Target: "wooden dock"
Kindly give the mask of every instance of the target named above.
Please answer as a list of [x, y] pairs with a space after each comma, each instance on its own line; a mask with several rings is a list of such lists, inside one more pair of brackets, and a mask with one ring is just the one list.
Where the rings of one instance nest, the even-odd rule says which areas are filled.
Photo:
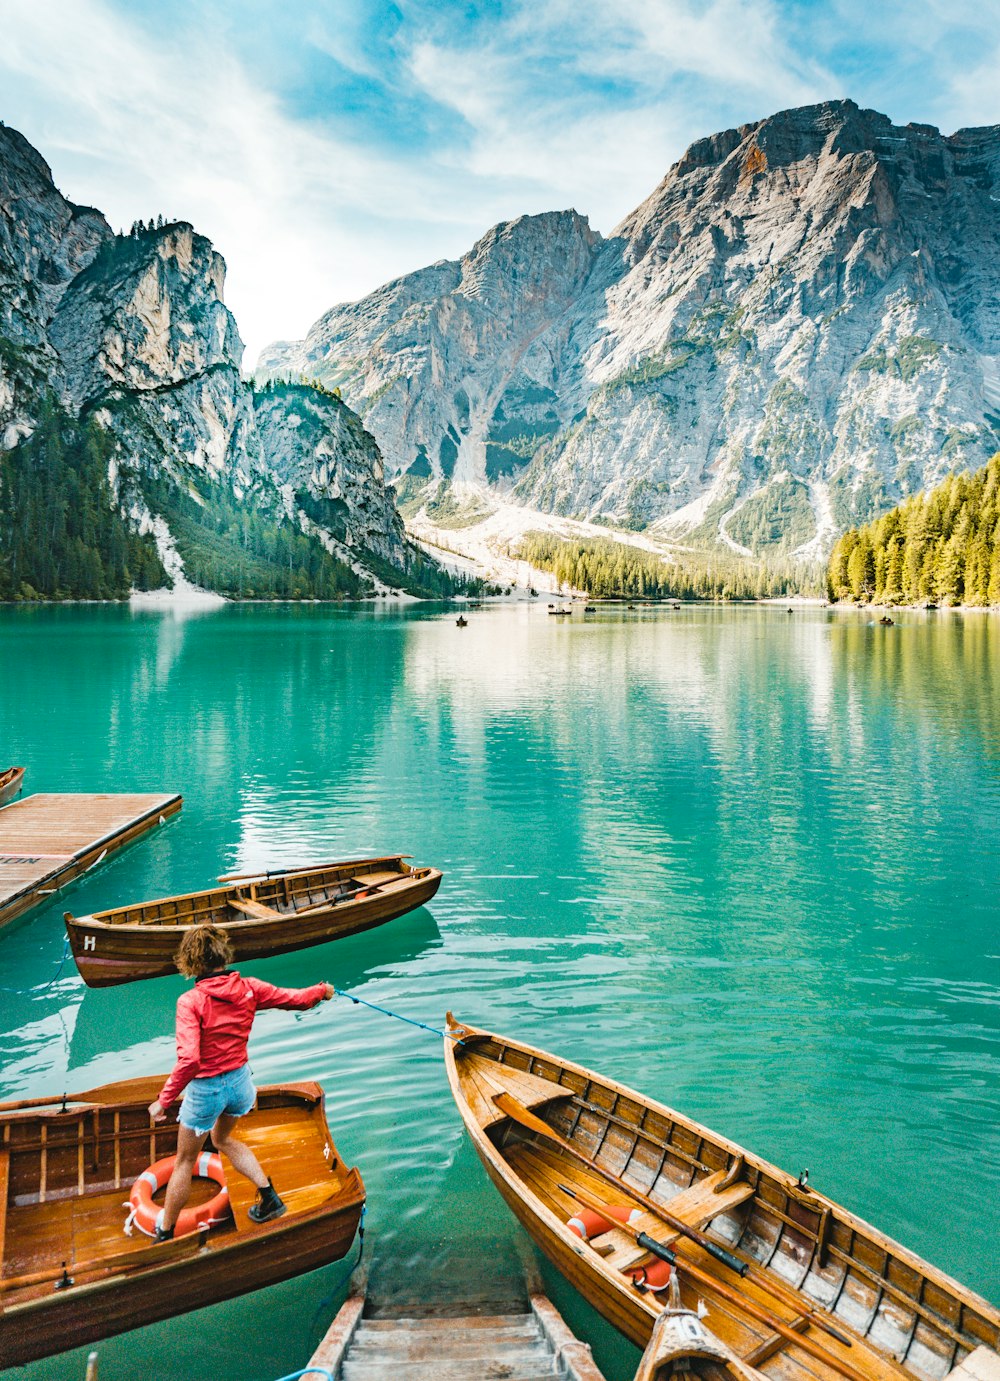
[[47, 900], [54, 892], [82, 874], [109, 853], [124, 846], [180, 810], [182, 802], [181, 794], [35, 794], [0, 808], [0, 927]]
[[503, 1377], [510, 1381], [605, 1381], [587, 1345], [575, 1337], [536, 1281], [529, 1284], [528, 1309], [491, 1315], [471, 1311], [455, 1313], [412, 1309], [372, 1312], [366, 1302], [365, 1279], [360, 1272], [346, 1300], [302, 1375], [304, 1381], [313, 1373], [338, 1381], [416, 1381], [469, 1381], [473, 1378]]

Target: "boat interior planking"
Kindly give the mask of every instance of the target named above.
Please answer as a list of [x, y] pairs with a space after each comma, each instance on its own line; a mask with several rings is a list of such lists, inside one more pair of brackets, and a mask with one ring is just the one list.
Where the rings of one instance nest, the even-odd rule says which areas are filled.
[[[1000, 1310], [843, 1208], [727, 1139], [609, 1079], [516, 1041], [455, 1023], [450, 1014], [445, 1056], [455, 1100], [484, 1166], [505, 1200], [550, 1259], [599, 1311], [641, 1348], [646, 1346], [663, 1307], [654, 1292], [642, 1293], [632, 1277], [657, 1260], [616, 1224], [584, 1241], [567, 1225], [585, 1202], [633, 1207], [638, 1229], [679, 1252], [681, 1307], [692, 1312], [703, 1299], [712, 1331], [741, 1364], [780, 1381], [901, 1381], [941, 1381], [974, 1356], [995, 1358], [1000, 1344]], [[744, 1280], [669, 1227], [665, 1213], [753, 1265]], [[498, 1106], [497, 1098], [536, 1116], [554, 1135], [537, 1133]]]

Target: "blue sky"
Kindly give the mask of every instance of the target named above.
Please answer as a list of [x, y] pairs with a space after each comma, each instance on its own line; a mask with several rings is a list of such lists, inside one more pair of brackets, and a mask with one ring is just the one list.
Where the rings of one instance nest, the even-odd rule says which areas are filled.
[[250, 0], [0, 0], [0, 118], [22, 131], [51, 163], [57, 184], [70, 199], [99, 206], [116, 227], [159, 213], [190, 219], [228, 260], [227, 298], [248, 344], [247, 366], [270, 338], [299, 336], [324, 309], [434, 260], [461, 255], [490, 224], [519, 214], [573, 206], [605, 233], [651, 191], [692, 139], [792, 106], [846, 95], [893, 117], [943, 128], [1000, 123], [1000, 0], [826, 0], [629, 0], [495, 0], [491, 2], [330, 0], [280, 4]]

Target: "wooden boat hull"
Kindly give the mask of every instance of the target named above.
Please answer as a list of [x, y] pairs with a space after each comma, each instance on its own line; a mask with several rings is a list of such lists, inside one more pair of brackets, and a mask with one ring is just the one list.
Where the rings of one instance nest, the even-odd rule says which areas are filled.
[[[51, 1282], [13, 1290], [6, 1262], [0, 1279], [5, 1307], [0, 1312], [0, 1368], [15, 1366], [229, 1298], [296, 1276], [345, 1257], [355, 1236], [364, 1203], [364, 1187], [358, 1172], [342, 1165], [328, 1133], [319, 1085], [305, 1084], [260, 1089], [260, 1111], [247, 1116], [251, 1125], [256, 1118], [265, 1162], [278, 1156], [276, 1137], [290, 1134], [297, 1108], [312, 1140], [308, 1149], [315, 1165], [303, 1174], [331, 1174], [327, 1184], [290, 1186], [291, 1172], [281, 1161], [289, 1212], [282, 1218], [257, 1227], [245, 1219], [245, 1207], [254, 1192], [229, 1168], [230, 1195], [243, 1194], [234, 1230], [209, 1232], [201, 1250], [194, 1241], [189, 1255], [156, 1265], [159, 1248], [146, 1241], [138, 1249], [152, 1264], [100, 1274], [59, 1290]], [[124, 1157], [153, 1158], [169, 1148], [175, 1127], [159, 1128], [133, 1145], [144, 1103], [154, 1097], [160, 1080], [141, 1080], [92, 1092], [83, 1107], [41, 1114], [0, 1112], [11, 1167], [9, 1189], [10, 1219], [25, 1213], [25, 1172], [17, 1167], [18, 1147], [43, 1126], [52, 1178], [42, 1180], [41, 1195], [51, 1194], [53, 1220], [86, 1199], [87, 1189], [114, 1203], [113, 1185], [83, 1183], [113, 1174], [123, 1183], [116, 1196], [123, 1199], [136, 1168], [122, 1164]], [[89, 1169], [90, 1121], [104, 1093], [112, 1099], [95, 1114], [106, 1125], [115, 1118], [124, 1132], [112, 1155], [108, 1141]], [[67, 1260], [70, 1278], [79, 1259], [79, 1234], [63, 1243], [43, 1232], [36, 1259]], [[61, 1183], [78, 1146], [80, 1191]], [[119, 1214], [105, 1232], [106, 1242], [114, 1232], [124, 1245]], [[47, 1205], [36, 1204], [28, 1208], [40, 1221]], [[130, 1095], [122, 1103], [115, 1101], [116, 1091]], [[68, 1178], [77, 1178], [74, 1164]]]
[[342, 1259], [349, 1251], [357, 1231], [361, 1210], [352, 1208], [337, 1215], [314, 1215], [310, 1222], [293, 1224], [267, 1238], [252, 1254], [231, 1247], [212, 1251], [190, 1262], [182, 1276], [174, 1266], [144, 1272], [141, 1281], [133, 1277], [80, 1286], [71, 1292], [75, 1297], [72, 1310], [65, 1307], [58, 1293], [37, 1303], [9, 1309], [0, 1320], [0, 1367], [12, 1367], [260, 1289]]
[[[754, 1273], [745, 1281], [698, 1245], [676, 1238], [666, 1219], [644, 1208], [643, 1231], [676, 1247], [690, 1264], [680, 1269], [681, 1307], [692, 1311], [703, 1296], [709, 1308], [709, 1326], [743, 1363], [784, 1381], [841, 1381], [845, 1375], [857, 1381], [938, 1381], [976, 1350], [1000, 1367], [1000, 1310], [839, 1206], [725, 1138], [613, 1081], [517, 1041], [451, 1022], [451, 1037], [444, 1042], [448, 1075], [459, 1111], [487, 1173], [516, 1217], [557, 1268], [604, 1317], [641, 1348], [646, 1346], [662, 1306], [653, 1294], [639, 1292], [627, 1272], [648, 1259], [627, 1232], [613, 1228], [597, 1239], [599, 1250], [576, 1235], [567, 1220], [579, 1211], [578, 1192], [600, 1203], [651, 1207], [680, 1215], [690, 1228], [707, 1231], [717, 1246], [739, 1251]], [[492, 1100], [507, 1092], [509, 1115]], [[782, 1338], [773, 1321], [792, 1329], [792, 1339]], [[529, 1108], [544, 1126], [531, 1130]], [[820, 1344], [820, 1358], [806, 1350]], [[801, 1315], [817, 1321], [801, 1327]]]
[[0, 773], [0, 808], [14, 799], [22, 788], [25, 771], [24, 767], [14, 767]]
[[[322, 944], [380, 926], [429, 902], [439, 889], [442, 873], [430, 868], [403, 873], [370, 895], [341, 901], [305, 916], [290, 912], [272, 920], [226, 913], [225, 898], [234, 888], [222, 888], [134, 908], [146, 912], [180, 902], [195, 905], [195, 918], [210, 919], [226, 931], [234, 950], [234, 963], [268, 957]], [[99, 913], [89, 917], [66, 916], [66, 928], [78, 970], [88, 986], [103, 987], [177, 973], [173, 958], [187, 926], [170, 921], [127, 923], [102, 921], [102, 915], [132, 914], [133, 908], [124, 908], [118, 913]], [[336, 864], [332, 868], [348, 870], [352, 864]], [[203, 903], [208, 910], [204, 915], [196, 909]]]

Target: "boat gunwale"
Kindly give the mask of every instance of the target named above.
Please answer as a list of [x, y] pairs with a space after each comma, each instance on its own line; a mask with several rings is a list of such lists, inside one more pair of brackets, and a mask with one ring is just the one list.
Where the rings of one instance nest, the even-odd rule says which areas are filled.
[[[220, 909], [228, 904], [226, 899], [256, 882], [309, 877], [341, 867], [349, 873], [363, 864], [387, 862], [391, 859], [372, 859], [296, 873], [272, 873], [269, 878], [249, 878], [236, 883], [124, 905], [80, 916], [67, 913], [65, 919], [67, 927], [85, 926], [121, 932], [133, 931], [147, 933], [151, 926], [161, 925], [165, 928], [185, 929], [199, 923], [189, 917], [185, 919], [156, 918], [152, 921], [117, 921], [107, 918], [129, 912], [140, 912], [150, 908], [205, 898], [220, 897]], [[301, 911], [277, 912], [274, 918], [253, 916], [238, 919], [212, 922], [224, 928], [243, 925], [261, 925], [306, 918]], [[444, 876], [438, 869], [428, 867], [403, 871], [379, 885], [381, 889], [397, 882], [425, 883], [432, 875]], [[330, 899], [330, 907], [340, 910], [354, 901], [366, 901], [370, 898], [347, 897], [342, 899]]]
[[[794, 1191], [798, 1202], [815, 1211], [830, 1210], [831, 1222], [839, 1222], [852, 1231], [860, 1234], [887, 1257], [883, 1271], [877, 1274], [888, 1284], [893, 1284], [888, 1277], [892, 1257], [939, 1288], [943, 1293], [953, 1296], [960, 1305], [973, 1311], [1000, 1334], [1000, 1309], [985, 1298], [853, 1212], [816, 1189], [803, 1190], [794, 1176], [737, 1143], [671, 1108], [610, 1077], [596, 1074], [592, 1070], [523, 1042], [462, 1023], [451, 1028], [473, 1037], [482, 1037], [503, 1047], [512, 1048], [529, 1057], [529, 1066], [536, 1058], [602, 1086], [630, 1100], [641, 1108], [651, 1110], [736, 1157], [741, 1157], [747, 1166], [775, 1181], [780, 1188]], [[458, 1060], [454, 1040], [445, 1038], [445, 1060], [450, 1084], [464, 1122], [477, 1143], [486, 1149], [497, 1167], [524, 1186], [524, 1194], [539, 1204], [560, 1229], [561, 1238], [570, 1231], [538, 1198], [512, 1167], [478, 1121], [474, 1120], [473, 1110], [458, 1085]], [[842, 1262], [845, 1274], [853, 1268], [876, 1275], [875, 1267], [867, 1267], [850, 1253], [844, 1253], [849, 1259]], [[954, 1325], [945, 1317], [932, 1310], [937, 1319], [925, 1320], [928, 1326], [939, 1331], [951, 1327], [958, 1331], [962, 1325]], [[878, 1352], [881, 1348], [834, 1311], [830, 1316], [844, 1324], [868, 1346]], [[759, 1180], [750, 1203], [764, 1213], [774, 1213], [774, 1206], [759, 1198]], [[564, 1096], [571, 1099], [580, 1098], [573, 1090], [549, 1079], [555, 1089], [565, 1087], [565, 1095], [554, 1093], [554, 1100]], [[905, 1296], [902, 1307], [910, 1309], [920, 1301], [896, 1286]], [[805, 1301], [811, 1301], [821, 1307], [818, 1297], [793, 1286]], [[635, 1132], [655, 1143], [655, 1138], [636, 1123]], [[624, 1193], [628, 1194], [633, 1186], [617, 1175]], [[527, 1072], [538, 1078], [547, 1078], [530, 1068], [525, 1071], [517, 1071], [515, 1066], [506, 1066], [518, 1072]], [[964, 1341], [959, 1345], [971, 1351], [976, 1344]], [[797, 1230], [810, 1233], [806, 1225], [794, 1225]], [[652, 1198], [655, 1180], [652, 1187], [642, 1192]], [[503, 1060], [495, 1060], [498, 1067], [505, 1068]], [[896, 1363], [913, 1375], [905, 1363]], [[663, 1200], [663, 1206], [669, 1210], [669, 1200]], [[601, 1258], [595, 1256], [595, 1263], [604, 1264]], [[616, 1287], [619, 1283], [606, 1275]], [[665, 1143], [669, 1154], [670, 1143]]]

